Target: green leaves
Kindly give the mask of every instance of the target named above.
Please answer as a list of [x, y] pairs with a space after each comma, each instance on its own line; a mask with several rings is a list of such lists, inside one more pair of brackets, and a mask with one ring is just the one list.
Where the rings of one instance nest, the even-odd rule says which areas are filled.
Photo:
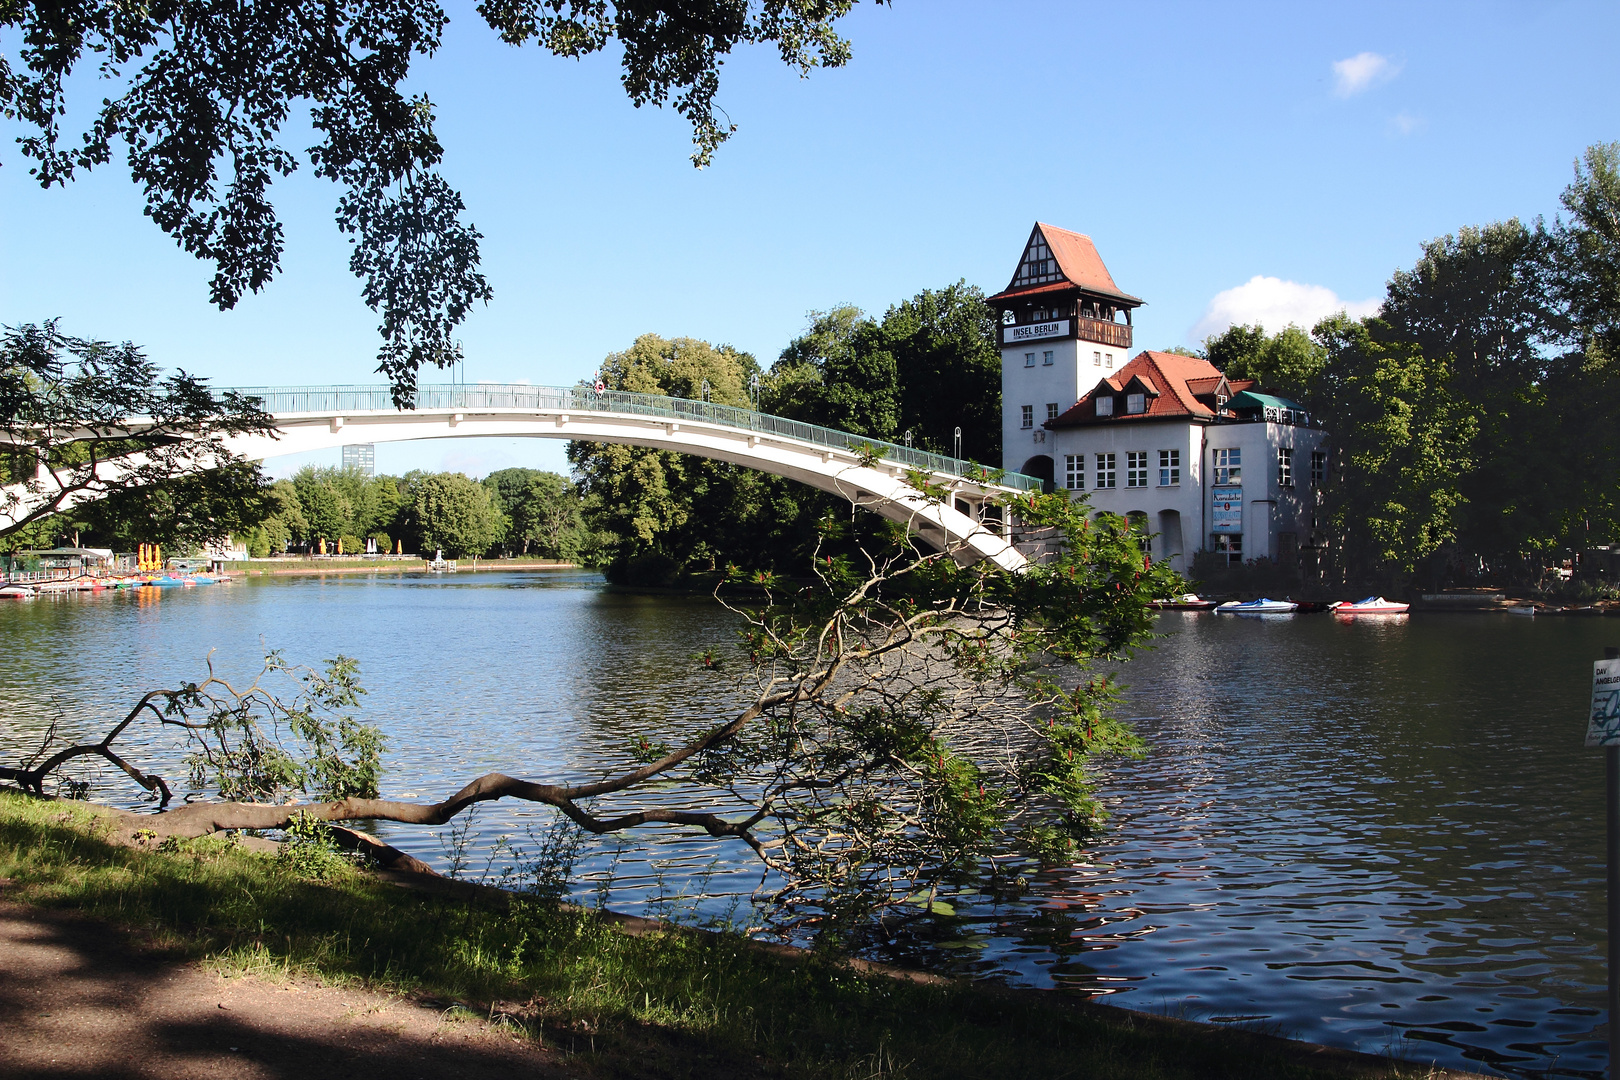
[[[267, 655], [262, 673], [246, 690], [238, 691], [216, 676], [168, 695], [163, 716], [186, 728], [193, 748], [185, 759], [195, 788], [212, 787], [224, 800], [274, 801], [291, 792], [306, 793], [332, 799], [377, 797], [386, 741], [377, 727], [360, 723], [350, 711], [358, 708], [363, 693], [356, 660], [338, 655], [320, 671], [289, 665], [278, 651]], [[279, 695], [272, 686], [290, 680], [293, 692]]]
[[[271, 197], [274, 181], [298, 169], [298, 154], [281, 143], [295, 107], [307, 106], [318, 142], [306, 152], [315, 174], [342, 185], [335, 218], [351, 240], [350, 269], [362, 282], [362, 299], [381, 316], [378, 367], [393, 382], [395, 403], [409, 408], [422, 365], [448, 366], [460, 356], [451, 334], [473, 308], [493, 295], [480, 267], [480, 232], [465, 220], [462, 199], [437, 170], [443, 156], [430, 101], [401, 92], [416, 63], [438, 50], [449, 17], [435, 0], [358, 0], [354, 3], [233, 4], [212, 0], [167, 0], [133, 5], [104, 0], [75, 0], [69, 3], [0, 5], [0, 24], [19, 45], [0, 59], [0, 112], [25, 127], [21, 144], [41, 185], [63, 184], [110, 159], [120, 145], [149, 217], [186, 251], [215, 265], [209, 299], [224, 310], [267, 285], [279, 270], [285, 236]], [[512, 45], [535, 40], [558, 56], [578, 57], [620, 43], [623, 87], [635, 105], [673, 103], [692, 126], [695, 165], [704, 166], [734, 129], [715, 106], [721, 62], [739, 44], [774, 43], [783, 62], [804, 72], [845, 63], [850, 47], [832, 28], [854, 0], [723, 0], [710, 4], [616, 5], [590, 0], [486, 0], [478, 10], [491, 29]], [[90, 117], [81, 117], [68, 92], [87, 60], [114, 86]], [[77, 145], [63, 145], [67, 129], [85, 132]]]

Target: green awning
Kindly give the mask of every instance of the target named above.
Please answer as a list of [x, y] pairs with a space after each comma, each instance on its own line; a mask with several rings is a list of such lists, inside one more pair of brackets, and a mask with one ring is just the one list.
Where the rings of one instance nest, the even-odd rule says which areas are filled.
[[1228, 403], [1228, 407], [1237, 410], [1260, 408], [1268, 408], [1306, 412], [1305, 407], [1290, 400], [1275, 396], [1246, 390], [1235, 395]]

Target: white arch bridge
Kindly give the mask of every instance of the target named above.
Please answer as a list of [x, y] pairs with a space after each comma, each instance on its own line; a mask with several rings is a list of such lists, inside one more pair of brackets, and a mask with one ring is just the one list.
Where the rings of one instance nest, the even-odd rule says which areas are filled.
[[[694, 400], [618, 391], [597, 392], [589, 388], [480, 383], [420, 386], [412, 411], [395, 408], [388, 385], [232, 388], [259, 401], [276, 420], [276, 435], [231, 436], [227, 447], [236, 454], [256, 459], [356, 444], [468, 437], [534, 437], [626, 444], [699, 455], [798, 480], [912, 528], [930, 544], [953, 547], [963, 561], [991, 560], [1006, 569], [1021, 569], [1027, 559], [1012, 543], [1000, 519], [985, 513], [986, 505], [1003, 495], [1041, 489], [1039, 478], [988, 470], [979, 464], [733, 406]], [[907, 477], [919, 471], [948, 494], [943, 501], [916, 488]]]

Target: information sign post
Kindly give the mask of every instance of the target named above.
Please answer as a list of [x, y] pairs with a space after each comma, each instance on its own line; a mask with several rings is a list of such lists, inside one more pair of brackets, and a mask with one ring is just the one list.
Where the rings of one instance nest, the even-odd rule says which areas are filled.
[[1595, 662], [1589, 723], [1585, 746], [1605, 748], [1606, 782], [1607, 945], [1608, 951], [1607, 1006], [1608, 1020], [1609, 1078], [1617, 1080], [1616, 1062], [1620, 1060], [1620, 647], [1606, 647], [1604, 660]]

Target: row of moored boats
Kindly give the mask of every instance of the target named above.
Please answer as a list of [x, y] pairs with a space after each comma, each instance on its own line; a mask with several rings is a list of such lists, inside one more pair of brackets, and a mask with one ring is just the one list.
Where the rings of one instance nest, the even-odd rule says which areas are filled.
[[95, 576], [87, 575], [71, 578], [50, 579], [36, 582], [12, 582], [0, 583], [0, 599], [30, 599], [39, 595], [74, 592], [96, 592], [117, 589], [191, 587], [227, 582], [231, 579], [228, 574], [165, 574], [147, 573], [125, 577]]
[[1209, 611], [1226, 614], [1253, 615], [1288, 614], [1315, 611], [1328, 611], [1341, 616], [1386, 615], [1406, 615], [1409, 611], [1410, 604], [1386, 600], [1381, 596], [1371, 596], [1356, 602], [1308, 603], [1262, 598], [1241, 602], [1232, 600], [1221, 604], [1189, 593], [1166, 600], [1154, 601], [1153, 606], [1164, 610]]

